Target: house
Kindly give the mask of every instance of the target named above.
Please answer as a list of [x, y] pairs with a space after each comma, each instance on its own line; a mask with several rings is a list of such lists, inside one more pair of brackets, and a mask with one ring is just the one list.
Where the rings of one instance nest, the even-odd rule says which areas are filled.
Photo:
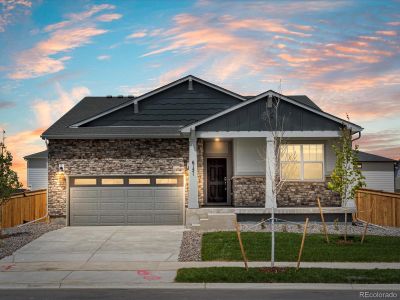
[[[335, 155], [331, 146], [339, 138], [341, 128], [345, 126], [354, 134], [360, 134], [363, 128], [323, 111], [306, 96], [285, 96], [270, 90], [256, 96], [244, 96], [190, 75], [137, 97], [86, 97], [45, 131], [42, 135], [48, 146], [48, 200], [50, 216], [66, 218], [68, 225], [103, 225], [182, 224], [197, 226], [207, 222], [211, 224], [234, 217], [242, 218], [268, 215], [275, 204], [277, 214], [297, 215], [312, 214], [319, 218], [316, 197], [321, 197], [321, 201], [327, 212], [333, 214], [344, 213], [339, 195], [327, 189], [327, 181], [335, 164]], [[282, 126], [288, 144], [287, 152], [292, 159], [284, 161], [283, 156], [279, 165], [274, 154], [276, 140], [272, 133], [276, 131], [275, 125], [266, 123], [265, 116], [272, 113], [279, 100], [278, 121]], [[273, 188], [276, 176], [267, 176], [274, 168], [286, 182], [274, 200]]]
[[383, 191], [388, 192], [395, 192], [395, 165], [396, 161], [392, 159], [368, 153], [359, 151], [358, 156], [360, 167], [362, 174], [365, 178], [366, 187], [364, 188]]
[[27, 163], [27, 187], [31, 190], [47, 189], [48, 181], [48, 173], [47, 162], [48, 154], [47, 150], [39, 152], [24, 157]]

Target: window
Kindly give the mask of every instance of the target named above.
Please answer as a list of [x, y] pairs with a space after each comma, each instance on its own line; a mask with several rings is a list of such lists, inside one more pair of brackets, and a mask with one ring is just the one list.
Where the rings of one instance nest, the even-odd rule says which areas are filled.
[[149, 185], [150, 183], [150, 178], [129, 178], [129, 184], [132, 185]]
[[96, 185], [97, 181], [96, 182], [96, 178], [77, 178], [75, 179], [74, 180], [74, 185], [78, 186], [79, 185]]
[[177, 178], [156, 178], [156, 184], [171, 184], [176, 185], [178, 182]]
[[123, 185], [124, 181], [123, 178], [104, 178], [102, 179], [101, 180], [101, 184], [104, 185]]
[[281, 177], [286, 180], [323, 180], [324, 164], [324, 152], [323, 154], [324, 144], [289, 144], [287, 145], [282, 145], [280, 149]]

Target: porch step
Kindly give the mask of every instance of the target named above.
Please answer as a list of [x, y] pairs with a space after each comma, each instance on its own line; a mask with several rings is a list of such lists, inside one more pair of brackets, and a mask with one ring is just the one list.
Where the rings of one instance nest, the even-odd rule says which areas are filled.
[[199, 229], [203, 231], [216, 231], [223, 230], [221, 231], [230, 230], [234, 230], [236, 221], [236, 214], [232, 213], [209, 213], [207, 219], [203, 218], [199, 219], [200, 223]]

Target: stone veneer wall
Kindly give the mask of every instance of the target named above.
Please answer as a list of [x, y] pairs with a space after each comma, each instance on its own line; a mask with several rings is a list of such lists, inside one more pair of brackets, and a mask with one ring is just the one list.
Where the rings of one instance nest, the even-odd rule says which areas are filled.
[[[317, 207], [316, 198], [320, 197], [322, 206], [329, 207], [336, 207], [341, 206], [340, 196], [327, 188], [327, 180], [324, 182], [286, 182], [277, 197], [277, 207]], [[265, 176], [235, 176], [232, 181], [233, 185], [233, 205], [236, 207], [264, 207], [265, 203]]]
[[198, 194], [199, 206], [201, 206], [205, 203], [204, 194], [204, 140], [202, 139], [198, 139], [197, 142], [197, 164], [198, 184]]
[[50, 216], [66, 216], [66, 200], [67, 196], [65, 176], [59, 175], [58, 170], [59, 164], [64, 164], [66, 175], [106, 175], [129, 174], [184, 174], [186, 170], [186, 164], [188, 160], [188, 139], [132, 139], [128, 140], [50, 140], [48, 147], [49, 152], [48, 167], [49, 171], [48, 184], [48, 189], [49, 211]]

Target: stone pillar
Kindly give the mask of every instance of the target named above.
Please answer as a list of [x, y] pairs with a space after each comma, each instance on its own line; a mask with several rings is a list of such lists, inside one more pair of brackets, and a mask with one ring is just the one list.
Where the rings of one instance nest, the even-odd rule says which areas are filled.
[[195, 135], [195, 131], [193, 129], [190, 134], [189, 143], [189, 171], [188, 169], [189, 177], [189, 191], [188, 208], [192, 209], [199, 208], [198, 193], [198, 184], [197, 161], [197, 139]]
[[266, 188], [265, 197], [265, 207], [268, 208], [277, 207], [276, 203], [275, 184], [276, 171], [275, 150], [275, 142], [273, 137], [267, 137], [266, 140], [266, 179], [265, 190]]

